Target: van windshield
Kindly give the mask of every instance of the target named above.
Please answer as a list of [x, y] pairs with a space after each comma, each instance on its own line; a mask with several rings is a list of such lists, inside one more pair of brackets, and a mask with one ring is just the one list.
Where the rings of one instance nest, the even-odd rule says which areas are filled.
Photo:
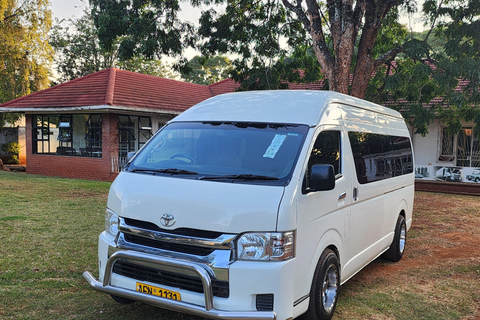
[[263, 184], [272, 185], [285, 185], [289, 183], [295, 164], [309, 128], [305, 125], [291, 125], [266, 123], [226, 122], [175, 122], [168, 125], [155, 135], [127, 167], [126, 171], [157, 175], [177, 176], [181, 178], [208, 180], [225, 182]]

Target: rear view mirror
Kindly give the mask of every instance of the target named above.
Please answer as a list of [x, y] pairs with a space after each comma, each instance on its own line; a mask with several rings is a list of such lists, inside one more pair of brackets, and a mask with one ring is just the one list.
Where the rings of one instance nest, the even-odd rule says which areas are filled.
[[309, 184], [310, 191], [325, 191], [334, 189], [335, 185], [335, 173], [333, 165], [321, 164], [316, 164], [318, 165], [313, 165], [310, 171], [310, 175]]

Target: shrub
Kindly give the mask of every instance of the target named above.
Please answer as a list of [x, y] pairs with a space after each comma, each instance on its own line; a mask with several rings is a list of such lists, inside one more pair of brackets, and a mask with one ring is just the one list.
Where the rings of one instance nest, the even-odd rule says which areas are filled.
[[1, 149], [4, 151], [9, 153], [10, 154], [10, 158], [8, 161], [8, 163], [17, 164], [19, 164], [19, 160], [20, 146], [18, 142], [14, 141], [7, 143], [1, 145]]

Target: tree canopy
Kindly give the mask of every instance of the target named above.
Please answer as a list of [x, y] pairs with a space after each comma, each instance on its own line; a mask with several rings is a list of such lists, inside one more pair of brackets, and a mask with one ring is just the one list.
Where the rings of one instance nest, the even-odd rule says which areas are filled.
[[141, 55], [147, 58], [159, 57], [163, 55], [180, 56], [184, 48], [194, 45], [195, 40], [194, 27], [191, 23], [179, 21], [178, 15], [180, 5], [178, 0], [119, 0], [115, 1], [103, 0], [90, 0], [92, 16], [96, 26], [101, 45], [108, 50], [111, 50], [115, 43], [119, 42], [119, 56], [121, 60], [127, 60], [136, 55]]
[[[399, 24], [394, 22], [400, 5], [407, 6], [410, 0], [342, 1], [329, 0], [325, 3], [319, 3], [315, 0], [266, 0], [262, 1], [254, 0], [206, 0], [201, 3], [212, 6], [202, 13], [198, 33], [201, 37], [197, 44], [205, 55], [232, 53], [240, 56], [234, 62], [239, 81], [252, 77], [251, 69], [266, 75], [256, 80], [265, 83], [265, 87], [279, 87], [280, 74], [274, 70], [301, 66], [306, 63], [309, 67], [313, 61], [303, 61], [276, 66], [279, 60], [295, 53], [304, 52], [306, 47], [311, 48], [317, 62], [328, 82], [330, 89], [364, 98], [370, 76], [385, 61], [393, 60], [401, 50], [400, 43], [383, 44], [384, 50], [377, 50], [376, 41], [384, 21], [391, 21], [390, 29], [400, 28]], [[179, 22], [177, 18], [179, 6], [178, 0], [151, 0], [124, 1], [91, 0], [95, 21], [102, 44], [108, 48], [116, 38], [122, 37], [121, 51], [124, 58], [140, 53], [148, 57], [160, 53], [177, 53], [186, 45], [193, 45], [192, 25]], [[224, 11], [218, 13], [214, 4], [223, 4]], [[199, 5], [200, 1], [192, 0], [192, 5]], [[353, 80], [350, 87], [350, 76], [353, 72]]]
[[[52, 59], [52, 52], [47, 35], [51, 25], [51, 13], [48, 0], [25, 0], [21, 1], [11, 0], [0, 0], [0, 66], [0, 104], [41, 89], [48, 87], [49, 65]], [[0, 127], [4, 126], [4, 121], [14, 122], [19, 117], [15, 115], [7, 115], [0, 112]]]
[[164, 77], [173, 77], [172, 72], [160, 60], [154, 59], [148, 59], [139, 55], [133, 56], [125, 60], [119, 60], [119, 45], [120, 40], [116, 40], [109, 48], [102, 47], [98, 38], [92, 15], [86, 10], [81, 17], [62, 21], [57, 21], [50, 35], [50, 42], [56, 53], [56, 68], [59, 75], [58, 81], [61, 82], [72, 80], [107, 68], [114, 67], [124, 70]]
[[[414, 0], [329, 0], [322, 2], [313, 0], [189, 0], [193, 6], [203, 5], [196, 39], [193, 25], [178, 20], [179, 0], [90, 0], [101, 43], [107, 48], [119, 40], [123, 59], [138, 54], [148, 57], [161, 54], [177, 55], [187, 46], [196, 46], [205, 57], [228, 53], [234, 56], [232, 78], [241, 83], [242, 90], [287, 88], [289, 82], [302, 82], [323, 81], [325, 88], [381, 103], [386, 103], [402, 112], [415, 127], [418, 133], [426, 134], [428, 125], [436, 116], [448, 123], [452, 132], [458, 131], [462, 120], [480, 123], [479, 108], [479, 79], [480, 69], [478, 55], [480, 0], [426, 0], [421, 9]], [[421, 11], [428, 31], [419, 39], [414, 38], [399, 22], [400, 13], [412, 12]], [[444, 40], [432, 47], [431, 39], [436, 36]]]
[[[400, 59], [382, 67], [383, 75], [379, 72], [376, 78], [384, 78], [378, 82], [370, 81], [370, 94], [366, 98], [380, 103], [396, 101], [396, 106], [412, 124], [416, 129], [416, 133], [427, 134], [427, 127], [437, 115], [443, 123], [447, 124], [452, 134], [458, 133], [462, 127], [461, 121], [474, 122], [480, 127], [480, 1], [459, 1], [437, 2], [430, 0], [424, 3], [424, 10], [428, 23], [432, 26], [422, 40], [413, 39], [403, 45], [402, 50], [404, 56]], [[431, 36], [441, 40], [429, 42]]]
[[202, 57], [197, 55], [188, 61], [188, 68], [184, 68], [181, 73], [181, 77], [186, 81], [198, 84], [207, 85], [215, 83], [228, 78], [230, 72], [232, 68], [230, 60], [226, 57], [222, 56], [206, 57]]

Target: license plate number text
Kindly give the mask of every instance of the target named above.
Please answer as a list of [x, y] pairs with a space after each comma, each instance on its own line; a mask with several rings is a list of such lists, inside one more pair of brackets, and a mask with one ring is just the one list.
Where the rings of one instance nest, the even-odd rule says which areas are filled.
[[161, 288], [137, 282], [136, 285], [136, 291], [157, 296], [168, 299], [181, 301], [181, 298], [180, 293], [174, 291], [168, 290]]

